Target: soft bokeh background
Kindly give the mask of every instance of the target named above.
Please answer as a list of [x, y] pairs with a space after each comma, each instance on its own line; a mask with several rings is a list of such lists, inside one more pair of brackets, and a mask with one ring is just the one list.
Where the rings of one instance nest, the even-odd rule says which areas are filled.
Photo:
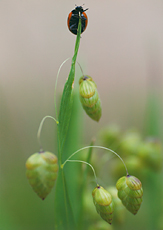
[[[60, 64], [67, 58], [73, 55], [75, 36], [68, 31], [66, 22], [68, 14], [76, 5], [83, 5], [81, 1], [52, 1], [36, 0], [21, 1], [1, 0], [0, 5], [0, 158], [0, 230], [53, 229], [53, 209], [54, 201], [52, 192], [44, 203], [33, 193], [25, 176], [25, 160], [33, 153], [39, 150], [36, 135], [40, 121], [46, 115], [55, 115], [53, 96], [56, 76]], [[163, 134], [162, 130], [163, 124], [161, 119], [162, 115], [163, 63], [163, 0], [148, 0], [100, 1], [86, 0], [84, 8], [90, 8], [87, 12], [88, 18], [88, 27], [82, 36], [78, 57], [78, 62], [82, 65], [84, 73], [92, 76], [97, 84], [102, 103], [103, 115], [98, 125], [83, 114], [84, 124], [83, 138], [82, 143], [89, 144], [92, 136], [108, 123], [116, 123], [124, 129], [135, 126], [143, 133], [147, 132], [148, 109], [147, 105], [149, 93], [155, 94], [159, 110], [157, 135], [162, 138]], [[41, 138], [45, 149], [56, 153], [56, 144], [55, 137], [56, 125], [49, 119], [44, 127]], [[63, 67], [61, 71], [57, 89], [58, 93], [62, 91], [65, 80], [68, 75], [70, 67], [70, 60]], [[81, 74], [77, 65], [76, 84]]]

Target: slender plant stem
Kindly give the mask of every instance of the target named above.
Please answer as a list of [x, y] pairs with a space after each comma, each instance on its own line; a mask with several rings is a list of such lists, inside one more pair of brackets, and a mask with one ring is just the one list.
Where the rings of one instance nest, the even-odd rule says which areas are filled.
[[82, 163], [86, 164], [91, 167], [92, 171], [93, 171], [96, 183], [98, 185], [97, 181], [97, 177], [95, 171], [93, 167], [90, 163], [80, 160], [66, 160], [65, 164], [62, 164], [62, 169], [66, 163], [67, 162], [75, 162]]
[[73, 86], [75, 75], [75, 67], [78, 51], [80, 42], [81, 26], [81, 18], [79, 17], [78, 31], [75, 45], [74, 54], [72, 58], [71, 67], [68, 78], [65, 84], [62, 96], [60, 105], [60, 109], [58, 118], [59, 122], [58, 129], [58, 146], [59, 146], [58, 150], [59, 162], [62, 162], [62, 158], [64, 143], [65, 145], [66, 136], [68, 131], [69, 123], [71, 115], [72, 110], [73, 98]]
[[80, 62], [77, 62], [83, 75], [84, 78], [84, 73], [82, 68], [80, 64], [78, 63]]
[[114, 151], [108, 148], [101, 146], [88, 146], [84, 147], [76, 151], [71, 155], [70, 154], [70, 158], [69, 156], [68, 158], [62, 165], [63, 168], [64, 166], [69, 159], [71, 158], [77, 153], [85, 149], [92, 148], [97, 148], [106, 150], [111, 152], [117, 156], [122, 162], [125, 167], [127, 175], [129, 175], [128, 172], [127, 167], [122, 158]]
[[56, 123], [56, 124], [60, 123], [53, 117], [48, 115], [44, 117], [40, 123], [39, 128], [37, 134], [37, 139], [40, 147], [40, 151], [42, 151], [43, 150], [40, 138], [41, 133], [44, 121], [45, 121], [45, 119], [49, 118], [54, 120]]
[[61, 69], [64, 64], [70, 59], [72, 58], [67, 58], [60, 66], [58, 71], [55, 84], [54, 97], [54, 104], [56, 113], [56, 117], [58, 121], [57, 105], [56, 94], [57, 85], [60, 72]]

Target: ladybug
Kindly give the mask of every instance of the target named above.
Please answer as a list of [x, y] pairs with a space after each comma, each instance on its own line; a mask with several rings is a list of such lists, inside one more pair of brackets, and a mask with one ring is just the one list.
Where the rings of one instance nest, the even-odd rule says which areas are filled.
[[88, 18], [85, 12], [85, 11], [89, 9], [88, 8], [84, 10], [82, 6], [76, 6], [76, 8], [70, 12], [68, 16], [67, 23], [69, 29], [72, 33], [76, 35], [77, 33], [78, 26], [79, 20], [79, 16], [81, 19], [81, 33], [83, 33], [87, 26], [88, 22]]

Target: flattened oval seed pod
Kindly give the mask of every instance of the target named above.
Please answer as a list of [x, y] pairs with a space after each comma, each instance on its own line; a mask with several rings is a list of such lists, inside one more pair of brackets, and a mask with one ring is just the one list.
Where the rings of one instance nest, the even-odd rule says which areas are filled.
[[102, 187], [101, 186], [97, 186], [93, 191], [92, 193], [94, 205], [95, 205], [97, 212], [102, 218], [104, 220], [110, 224], [112, 223], [113, 213], [114, 209], [114, 205], [113, 203], [111, 194]]
[[138, 211], [142, 202], [143, 190], [141, 182], [139, 179], [133, 176], [128, 175], [123, 177], [122, 177], [117, 181], [116, 186], [116, 187], [118, 191], [118, 196], [121, 200], [123, 204], [129, 211], [135, 215]]
[[56, 156], [52, 153], [45, 151], [47, 152], [42, 152], [36, 153], [32, 155], [27, 159], [26, 164], [26, 175], [30, 184], [39, 197], [44, 200], [46, 197], [50, 192], [54, 185], [55, 181], [57, 177], [58, 167], [57, 161], [58, 161]]
[[84, 109], [88, 115], [90, 117], [94, 120], [98, 122], [101, 116], [101, 102], [98, 94], [97, 87], [95, 83], [90, 76], [86, 75], [87, 76], [82, 76], [79, 81], [79, 88], [80, 100]]

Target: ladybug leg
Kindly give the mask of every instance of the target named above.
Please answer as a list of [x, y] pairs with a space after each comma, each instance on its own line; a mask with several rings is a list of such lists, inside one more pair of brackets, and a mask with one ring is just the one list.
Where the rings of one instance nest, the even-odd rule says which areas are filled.
[[76, 24], [74, 24], [70, 26], [70, 30], [72, 31], [76, 31], [77, 29], [76, 28]]
[[73, 30], [76, 25], [77, 24], [74, 24], [70, 26], [70, 29]]
[[82, 31], [84, 31], [85, 26], [82, 24]]
[[87, 11], [89, 8], [88, 8], [83, 11], [83, 12]]
[[84, 21], [82, 20], [86, 21], [86, 19], [84, 15], [81, 15], [81, 20]]

